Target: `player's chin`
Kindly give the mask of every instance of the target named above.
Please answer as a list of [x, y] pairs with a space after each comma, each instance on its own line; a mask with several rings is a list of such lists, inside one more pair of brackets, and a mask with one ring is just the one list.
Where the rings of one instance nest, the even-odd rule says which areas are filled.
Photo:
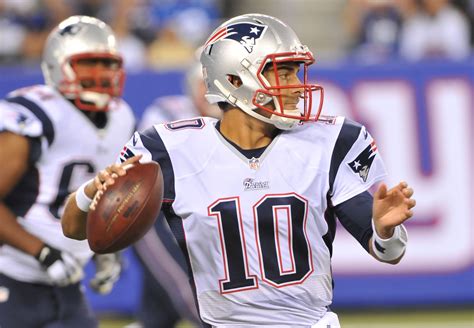
[[298, 105], [299, 101], [291, 101], [293, 102], [284, 103], [283, 106], [285, 110], [294, 111], [294, 110], [298, 110]]

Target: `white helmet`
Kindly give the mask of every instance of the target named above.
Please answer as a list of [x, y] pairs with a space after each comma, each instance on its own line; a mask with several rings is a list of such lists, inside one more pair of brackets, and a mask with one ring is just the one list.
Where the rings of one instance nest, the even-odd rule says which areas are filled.
[[[116, 39], [111, 29], [107, 24], [96, 18], [85, 16], [71, 16], [59, 24], [49, 35], [44, 48], [43, 57], [41, 66], [46, 83], [55, 88], [67, 98], [73, 100], [76, 106], [82, 110], [95, 111], [106, 111], [110, 102], [114, 97], [120, 97], [122, 93], [125, 75], [122, 66], [122, 58], [117, 50]], [[76, 62], [86, 59], [96, 59], [111, 63], [110, 67], [94, 66], [89, 69], [78, 72], [76, 68]]]
[[[307, 77], [308, 66], [314, 63], [314, 58], [307, 46], [302, 45], [295, 33], [289, 26], [274, 17], [258, 14], [246, 14], [228, 20], [215, 30], [205, 44], [201, 57], [203, 72], [208, 90], [206, 97], [210, 103], [226, 102], [241, 109], [250, 115], [262, 121], [272, 124], [280, 129], [288, 129], [292, 128], [302, 121], [317, 120], [321, 110], [323, 101], [323, 87], [313, 84], [308, 84]], [[277, 79], [276, 85], [271, 85], [263, 75], [263, 71], [271, 63], [277, 72], [277, 64], [284, 62], [293, 62], [304, 65], [302, 84], [280, 86]], [[301, 110], [283, 110], [281, 89], [301, 89], [305, 107]], [[312, 93], [317, 90], [321, 93], [317, 113], [311, 116], [312, 100]], [[238, 76], [242, 82], [242, 86], [237, 87], [229, 81], [231, 76]], [[256, 109], [261, 109], [272, 114], [266, 116]], [[272, 102], [275, 108], [265, 106]]]

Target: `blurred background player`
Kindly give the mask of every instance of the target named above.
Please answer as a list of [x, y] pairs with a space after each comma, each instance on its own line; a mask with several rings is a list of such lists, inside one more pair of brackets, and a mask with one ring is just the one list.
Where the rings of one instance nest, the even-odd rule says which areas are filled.
[[[143, 266], [143, 284], [141, 298], [138, 313], [138, 319], [143, 327], [174, 327], [182, 318], [198, 326], [199, 321], [195, 302], [188, 279], [186, 262], [164, 218], [160, 217], [155, 224], [155, 229], [150, 230], [144, 237], [136, 243], [134, 249]], [[205, 98], [206, 89], [202, 75], [202, 64], [197, 60], [187, 71], [185, 77], [184, 94], [159, 97], [145, 111], [138, 130], [143, 130], [155, 124], [168, 122], [200, 116], [207, 116], [217, 118], [221, 117], [221, 111], [218, 106], [209, 104]]]
[[[122, 67], [122, 58], [117, 50], [115, 37], [109, 26], [97, 19], [85, 16], [72, 16], [62, 22], [50, 33], [44, 48], [42, 70], [46, 85], [37, 85], [13, 91], [0, 104], [0, 147], [7, 157], [0, 164], [0, 245], [0, 284], [3, 294], [0, 304], [0, 327], [96, 327], [97, 322], [84, 297], [80, 284], [83, 274], [83, 267], [93, 255], [87, 243], [74, 241], [63, 236], [60, 220], [63, 203], [68, 194], [82, 183], [94, 176], [98, 169], [115, 158], [116, 153], [134, 130], [134, 116], [129, 106], [121, 98], [125, 74]], [[96, 274], [91, 286], [99, 292], [109, 292], [120, 271], [120, 264], [114, 255], [107, 255], [98, 261]]]

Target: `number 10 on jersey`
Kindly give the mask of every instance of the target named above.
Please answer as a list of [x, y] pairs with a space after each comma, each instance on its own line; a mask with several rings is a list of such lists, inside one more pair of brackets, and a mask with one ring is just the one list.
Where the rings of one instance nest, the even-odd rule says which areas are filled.
[[[254, 234], [260, 269], [261, 280], [277, 288], [302, 283], [313, 271], [312, 252], [306, 230], [308, 211], [308, 201], [295, 193], [264, 195], [252, 208]], [[219, 280], [221, 293], [223, 294], [258, 288], [257, 276], [253, 272], [249, 272], [249, 266], [247, 249], [253, 236], [246, 236], [244, 230], [244, 223], [241, 210], [247, 211], [251, 209], [241, 209], [239, 196], [219, 199], [208, 207], [208, 215], [216, 217], [217, 221], [224, 267], [225, 277]], [[286, 256], [290, 256], [291, 269], [283, 269], [282, 243], [288, 242], [288, 251]], [[286, 241], [281, 236], [286, 227]], [[286, 226], [282, 226], [282, 221]]]

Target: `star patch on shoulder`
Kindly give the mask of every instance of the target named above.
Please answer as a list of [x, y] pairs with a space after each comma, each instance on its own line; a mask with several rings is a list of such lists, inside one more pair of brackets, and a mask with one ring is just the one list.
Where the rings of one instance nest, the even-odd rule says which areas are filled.
[[370, 168], [374, 160], [376, 155], [377, 147], [374, 141], [369, 145], [351, 162], [347, 164], [355, 174], [358, 174], [361, 179], [366, 182], [369, 174]]

